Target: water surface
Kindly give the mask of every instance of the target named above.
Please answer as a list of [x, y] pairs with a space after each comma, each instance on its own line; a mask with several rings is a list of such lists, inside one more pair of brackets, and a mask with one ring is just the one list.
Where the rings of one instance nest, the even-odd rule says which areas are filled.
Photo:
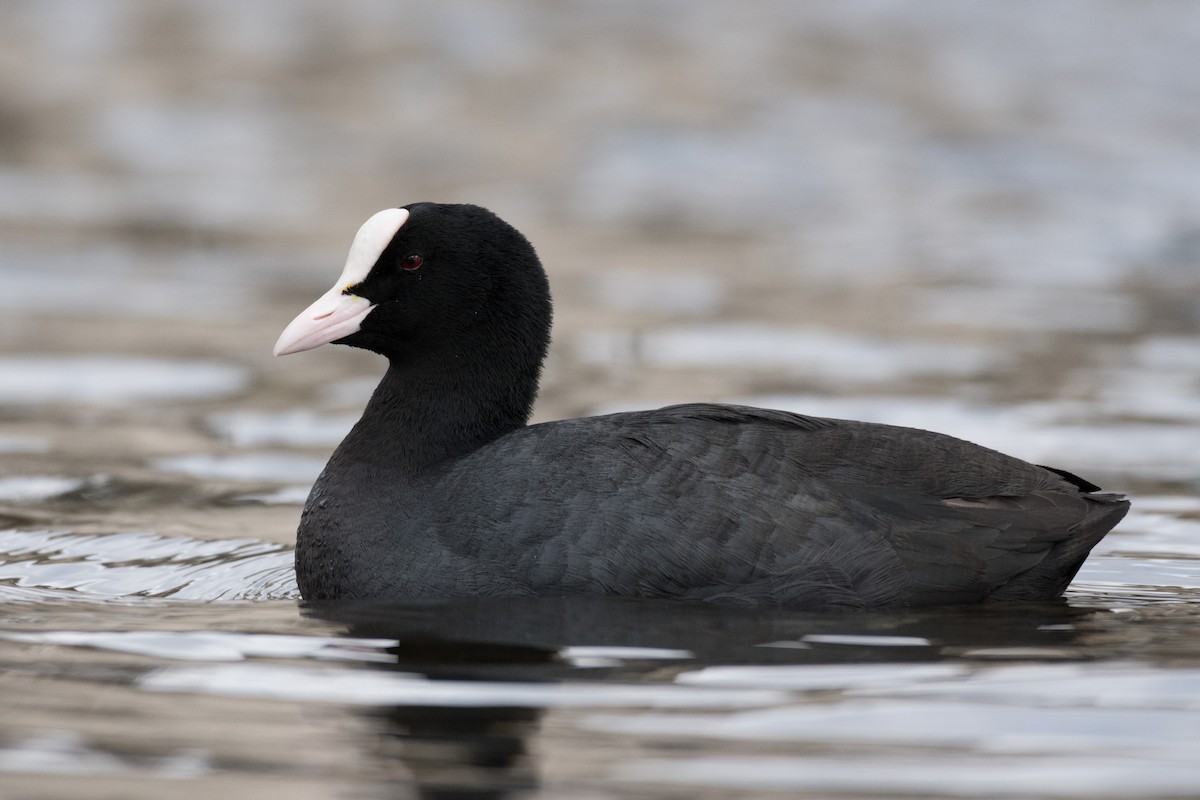
[[[1194, 798], [1200, 785], [1200, 496], [1200, 70], [1200, 15], [1171, 2], [1030, 4], [758, 3], [499, 3], [458, 0], [429, 4], [41, 0], [13, 4], [0, 35], [5, 61], [0, 148], [0, 796], [20, 798], [399, 797], [689, 798], [856, 797]], [[330, 347], [276, 362], [269, 349], [282, 327], [337, 276], [354, 228], [378, 208], [426, 199], [488, 204], [531, 236], [547, 264], [556, 299], [556, 325], [537, 420], [695, 400], [740, 402], [945, 431], [1134, 495], [1133, 512], [1097, 549], [1061, 603], [835, 615], [741, 610], [616, 599], [305, 605], [298, 600], [290, 553], [301, 502], [332, 448], [356, 418], [384, 365], [374, 356]]]

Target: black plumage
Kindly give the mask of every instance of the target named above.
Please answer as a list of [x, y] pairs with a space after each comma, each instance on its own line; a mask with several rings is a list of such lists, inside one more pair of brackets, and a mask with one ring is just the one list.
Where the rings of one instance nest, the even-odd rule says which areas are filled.
[[1126, 514], [1128, 502], [1067, 473], [1030, 464], [952, 437], [925, 431], [737, 406], [697, 404], [527, 426], [549, 337], [551, 310], [546, 277], [532, 247], [514, 228], [479, 206], [415, 203], [364, 279], [342, 291], [373, 303], [358, 330], [335, 341], [386, 355], [389, 368], [356, 426], [337, 449], [313, 489], [302, 516], [296, 551], [297, 580], [306, 599], [609, 594], [804, 608], [928, 605], [1005, 599], [1044, 600], [1060, 596], [1092, 548]]

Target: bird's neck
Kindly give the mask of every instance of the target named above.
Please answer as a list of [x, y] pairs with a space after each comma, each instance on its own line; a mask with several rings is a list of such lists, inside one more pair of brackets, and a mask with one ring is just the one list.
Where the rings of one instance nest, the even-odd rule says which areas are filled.
[[443, 462], [471, 452], [526, 424], [536, 395], [541, 360], [523, 367], [513, 363], [512, 354], [495, 353], [491, 343], [424, 358], [392, 359], [388, 369], [343, 447], [353, 449], [355, 459], [374, 461], [376, 465], [409, 474], [418, 474]]

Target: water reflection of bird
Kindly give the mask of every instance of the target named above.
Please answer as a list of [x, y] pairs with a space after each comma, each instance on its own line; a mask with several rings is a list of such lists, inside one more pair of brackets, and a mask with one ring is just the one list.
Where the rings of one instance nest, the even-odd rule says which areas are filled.
[[[760, 695], [739, 702], [766, 703], [780, 680], [799, 680], [798, 688], [844, 689], [865, 681], [904, 682], [904, 675], [956, 675], [967, 669], [957, 658], [969, 652], [1078, 659], [1084, 646], [1094, 655], [1097, 645], [1082, 634], [1095, 612], [1063, 603], [977, 606], [853, 614], [735, 608], [722, 605], [614, 597], [576, 596], [537, 598], [471, 598], [398, 602], [342, 601], [305, 603], [304, 614], [336, 625], [356, 640], [389, 640], [388, 657], [363, 661], [363, 668], [388, 673], [405, 682], [417, 673], [440, 689], [424, 704], [370, 706], [361, 712], [376, 737], [365, 739], [365, 755], [381, 774], [395, 776], [399, 795], [435, 799], [524, 797], [536, 790], [551, 791], [596, 765], [579, 756], [597, 743], [584, 737], [572, 739], [573, 725], [543, 723], [565, 689], [579, 706], [612, 705], [615, 692], [627, 692], [620, 704], [638, 707], [648, 701], [638, 690], [651, 690], [656, 703], [671, 704], [672, 693], [699, 684], [704, 694], [674, 699], [680, 708], [708, 708], [724, 688]], [[803, 675], [793, 669], [801, 665], [818, 668]], [[835, 671], [821, 671], [820, 665], [838, 665]]]
[[811, 608], [946, 604], [992, 600], [1039, 600], [1060, 596], [1094, 545], [1126, 514], [1128, 502], [1068, 473], [1030, 464], [954, 438], [925, 431], [736, 406], [700, 404], [527, 425], [549, 339], [551, 308], [546, 276], [528, 240], [490, 212], [477, 206], [421, 203], [377, 213], [358, 231], [339, 282], [286, 328], [275, 348], [281, 355], [337, 341], [387, 356], [390, 366], [361, 418], [331, 458], [303, 510], [296, 551], [298, 583], [307, 598], [453, 596], [615, 595], [693, 599], [744, 605]]

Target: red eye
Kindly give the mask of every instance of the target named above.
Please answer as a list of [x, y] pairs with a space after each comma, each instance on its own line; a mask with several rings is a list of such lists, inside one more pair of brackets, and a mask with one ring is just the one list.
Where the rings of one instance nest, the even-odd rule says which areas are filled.
[[401, 267], [406, 270], [416, 270], [422, 265], [423, 261], [421, 255], [411, 254], [402, 259], [401, 263]]

